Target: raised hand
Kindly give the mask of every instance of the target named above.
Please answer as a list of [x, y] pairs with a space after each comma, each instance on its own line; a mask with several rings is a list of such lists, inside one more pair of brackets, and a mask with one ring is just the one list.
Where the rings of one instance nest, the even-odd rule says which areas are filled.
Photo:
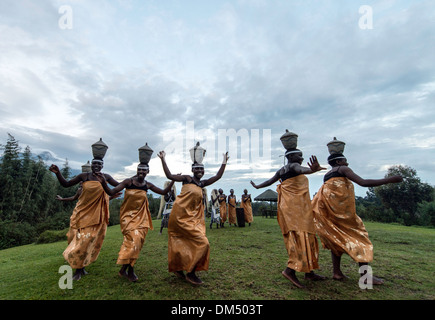
[[228, 152], [227, 152], [223, 154], [223, 163], [226, 164], [229, 158]]
[[393, 183], [399, 183], [403, 181], [403, 177], [398, 175], [394, 176], [389, 177], [390, 181], [388, 182]]
[[309, 167], [312, 171], [312, 172], [316, 172], [322, 170], [326, 170], [326, 168], [321, 167], [318, 161], [316, 156], [312, 156], [310, 157], [310, 161], [311, 162], [307, 163]]
[[95, 172], [94, 174], [100, 183], [106, 183], [106, 179], [104, 175], [105, 174], [103, 174], [100, 172]]
[[57, 165], [52, 164], [49, 168], [49, 172], [50, 171], [56, 174], [60, 172], [60, 171]]
[[163, 160], [164, 160], [166, 155], [165, 151], [161, 151], [158, 153], [158, 157]]

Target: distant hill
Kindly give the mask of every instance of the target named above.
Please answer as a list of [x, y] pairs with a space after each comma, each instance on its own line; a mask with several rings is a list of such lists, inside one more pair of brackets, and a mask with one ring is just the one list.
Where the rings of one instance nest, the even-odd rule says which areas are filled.
[[[43, 161], [45, 165], [49, 166], [52, 164], [56, 164], [60, 169], [64, 166], [66, 159], [63, 159], [55, 157], [51, 152], [47, 151], [44, 151], [36, 155], [32, 153], [32, 158], [36, 160], [39, 158]], [[72, 168], [70, 166], [72, 176], [75, 176], [81, 173], [81, 170]]]

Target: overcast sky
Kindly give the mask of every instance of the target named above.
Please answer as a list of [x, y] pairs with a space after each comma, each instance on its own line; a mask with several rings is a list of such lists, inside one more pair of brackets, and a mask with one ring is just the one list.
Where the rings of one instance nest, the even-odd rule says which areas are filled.
[[[61, 1], [1, 0], [0, 8], [0, 144], [5, 143], [10, 132], [23, 148], [28, 144], [34, 153], [49, 151], [62, 162], [67, 158], [71, 167], [78, 169], [92, 157], [90, 146], [101, 138], [109, 147], [105, 158], [104, 171], [120, 181], [135, 174], [138, 158], [138, 148], [147, 143], [154, 150], [148, 180], [162, 188], [165, 179], [157, 153], [166, 150], [168, 166], [173, 173], [189, 174], [191, 162], [187, 151], [198, 141], [207, 149], [205, 160], [205, 178], [215, 174], [222, 160], [222, 152], [228, 150], [231, 157], [222, 179], [209, 188], [222, 188], [227, 195], [232, 187], [239, 199], [245, 187], [254, 197], [267, 189], [256, 190], [248, 183], [251, 179], [259, 183], [271, 177], [283, 164], [284, 149], [279, 138], [287, 129], [298, 134], [298, 148], [303, 151], [306, 162], [313, 153], [328, 170], [326, 145], [334, 136], [346, 143], [345, 154], [352, 169], [363, 178], [383, 178], [391, 165], [406, 165], [415, 169], [423, 182], [435, 185], [435, 10], [433, 1], [349, 1], [199, 0]], [[325, 171], [309, 176], [311, 194], [321, 187]], [[367, 189], [356, 187], [357, 195], [364, 196]]]

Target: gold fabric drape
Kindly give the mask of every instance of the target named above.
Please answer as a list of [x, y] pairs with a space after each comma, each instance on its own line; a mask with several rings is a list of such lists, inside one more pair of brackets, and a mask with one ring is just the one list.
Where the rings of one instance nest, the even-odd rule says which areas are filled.
[[224, 223], [227, 219], [227, 205], [225, 201], [221, 201], [219, 206], [220, 210], [220, 214], [221, 222]]
[[105, 192], [99, 181], [85, 181], [83, 184], [83, 190], [70, 219], [70, 228], [67, 235], [68, 241], [68, 245], [62, 255], [72, 268], [82, 268], [94, 262], [98, 257], [106, 233], [109, 216], [109, 197]]
[[236, 208], [236, 199], [234, 198], [229, 198], [228, 203], [229, 201], [228, 210], [228, 219], [230, 224], [235, 224], [237, 223]]
[[312, 201], [316, 231], [321, 240], [323, 247], [332, 251], [335, 255], [340, 256], [346, 252], [351, 258], [357, 262], [371, 262], [373, 259], [373, 247], [361, 218], [356, 213], [354, 188], [353, 183], [345, 177], [334, 177], [325, 182], [314, 197]]
[[241, 208], [245, 209], [244, 210], [244, 214], [245, 222], [249, 223], [253, 222], [253, 215], [252, 210], [251, 201], [249, 198], [246, 202], [244, 201], [242, 196], [241, 204]]
[[136, 262], [145, 241], [145, 238], [149, 228], [153, 229], [152, 221], [146, 191], [137, 189], [126, 189], [123, 202], [120, 209], [120, 222], [121, 230], [124, 236], [123, 241], [118, 256], [117, 264], [129, 264], [133, 266]]
[[313, 215], [311, 203], [311, 199], [309, 193], [309, 186], [307, 177], [301, 174], [295, 177], [287, 179], [277, 186], [278, 197], [277, 212], [277, 219], [282, 231], [283, 235], [288, 233], [290, 231], [303, 231], [315, 234], [315, 229], [313, 219]]
[[209, 265], [210, 249], [209, 242], [206, 236], [206, 230], [204, 216], [204, 209], [202, 188], [192, 184], [183, 184], [181, 192], [177, 197], [171, 212], [168, 225], [168, 268], [169, 272], [180, 271], [188, 271], [186, 272], [208, 270]]
[[277, 186], [278, 197], [277, 212], [277, 219], [281, 229], [288, 254], [288, 267], [297, 271], [308, 273], [315, 269], [319, 269], [318, 260], [319, 249], [315, 231], [308, 181], [306, 175], [297, 175], [299, 176], [287, 179]]

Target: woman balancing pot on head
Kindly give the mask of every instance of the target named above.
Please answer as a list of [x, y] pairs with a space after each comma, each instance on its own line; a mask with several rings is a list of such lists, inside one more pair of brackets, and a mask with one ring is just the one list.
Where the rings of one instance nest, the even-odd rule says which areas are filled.
[[302, 152], [296, 148], [297, 144], [297, 135], [288, 131], [280, 138], [287, 151], [285, 155], [289, 163], [278, 170], [272, 178], [258, 185], [250, 181], [255, 188], [263, 188], [271, 185], [279, 180], [281, 181], [277, 188], [278, 195], [277, 214], [277, 219], [281, 229], [288, 254], [287, 268], [281, 274], [288, 279], [299, 288], [304, 288], [305, 286], [301, 284], [296, 276], [295, 271], [304, 272], [306, 280], [321, 280], [326, 279], [312, 271], [319, 268], [318, 261], [318, 255], [319, 249], [315, 231], [311, 201], [309, 193], [309, 183], [306, 174], [311, 174], [320, 170], [325, 169], [320, 166], [315, 156], [311, 157], [307, 168], [301, 165], [303, 161]]
[[[183, 183], [181, 192], [177, 197], [174, 203], [169, 220], [168, 229], [168, 268], [169, 272], [173, 272], [179, 277], [185, 279], [192, 284], [199, 285], [203, 283], [201, 279], [196, 275], [195, 271], [201, 271], [208, 270], [209, 264], [210, 249], [209, 242], [206, 236], [206, 231], [204, 215], [202, 188], [212, 184], [220, 179], [224, 172], [228, 158], [228, 153], [224, 154], [223, 162], [216, 175], [208, 179], [201, 180], [204, 174], [204, 166], [202, 162], [205, 151], [198, 143], [195, 147], [191, 149], [192, 167], [193, 176], [187, 175], [172, 175], [166, 163], [165, 157], [166, 153], [162, 151], [157, 155], [161, 158], [163, 169], [167, 178], [171, 180]], [[186, 276], [183, 271], [187, 272]]]
[[158, 194], [164, 195], [170, 191], [174, 183], [173, 181], [163, 190], [157, 187], [153, 184], [145, 180], [146, 177], [149, 172], [149, 164], [153, 151], [147, 144], [139, 149], [139, 156], [140, 162], [137, 168], [137, 174], [130, 178], [123, 180], [119, 185], [111, 190], [106, 183], [104, 176], [100, 175], [100, 181], [106, 193], [112, 195], [126, 189], [123, 202], [120, 208], [120, 225], [124, 238], [118, 256], [117, 264], [123, 265], [118, 274], [133, 282], [137, 281], [138, 278], [134, 271], [134, 267], [144, 243], [148, 230], [153, 228], [147, 195], [148, 189]]
[[99, 254], [106, 232], [107, 227], [109, 220], [109, 197], [105, 192], [98, 179], [97, 175], [103, 175], [106, 181], [113, 186], [117, 186], [119, 183], [109, 175], [101, 173], [103, 166], [103, 159], [108, 148], [106, 144], [101, 140], [92, 145], [92, 150], [94, 158], [91, 164], [91, 172], [85, 172], [80, 174], [68, 181], [62, 175], [58, 167], [54, 164], [50, 166], [49, 170], [55, 173], [58, 180], [63, 187], [70, 187], [83, 181], [82, 192], [80, 196], [70, 219], [70, 229], [67, 236], [70, 241], [63, 255], [66, 260], [72, 268], [76, 269], [73, 279], [78, 280], [87, 273], [84, 268], [96, 260]]
[[[343, 154], [345, 143], [335, 139], [327, 144], [330, 155], [328, 161], [332, 168], [324, 177], [324, 183], [314, 197], [312, 201], [316, 231], [320, 238], [324, 248], [331, 250], [331, 254], [333, 267], [333, 279], [338, 280], [342, 280], [346, 278], [340, 268], [341, 257], [343, 253], [347, 253], [353, 260], [359, 263], [360, 267], [366, 265], [373, 260], [373, 245], [369, 239], [368, 234], [362, 221], [356, 213], [354, 187], [352, 181], [363, 187], [371, 187], [378, 186], [390, 183], [397, 183], [403, 181], [402, 176], [393, 176], [382, 179], [364, 179], [355, 174], [348, 165], [346, 158]], [[383, 280], [372, 276], [372, 284], [382, 284]], [[366, 272], [361, 273], [363, 276]]]

